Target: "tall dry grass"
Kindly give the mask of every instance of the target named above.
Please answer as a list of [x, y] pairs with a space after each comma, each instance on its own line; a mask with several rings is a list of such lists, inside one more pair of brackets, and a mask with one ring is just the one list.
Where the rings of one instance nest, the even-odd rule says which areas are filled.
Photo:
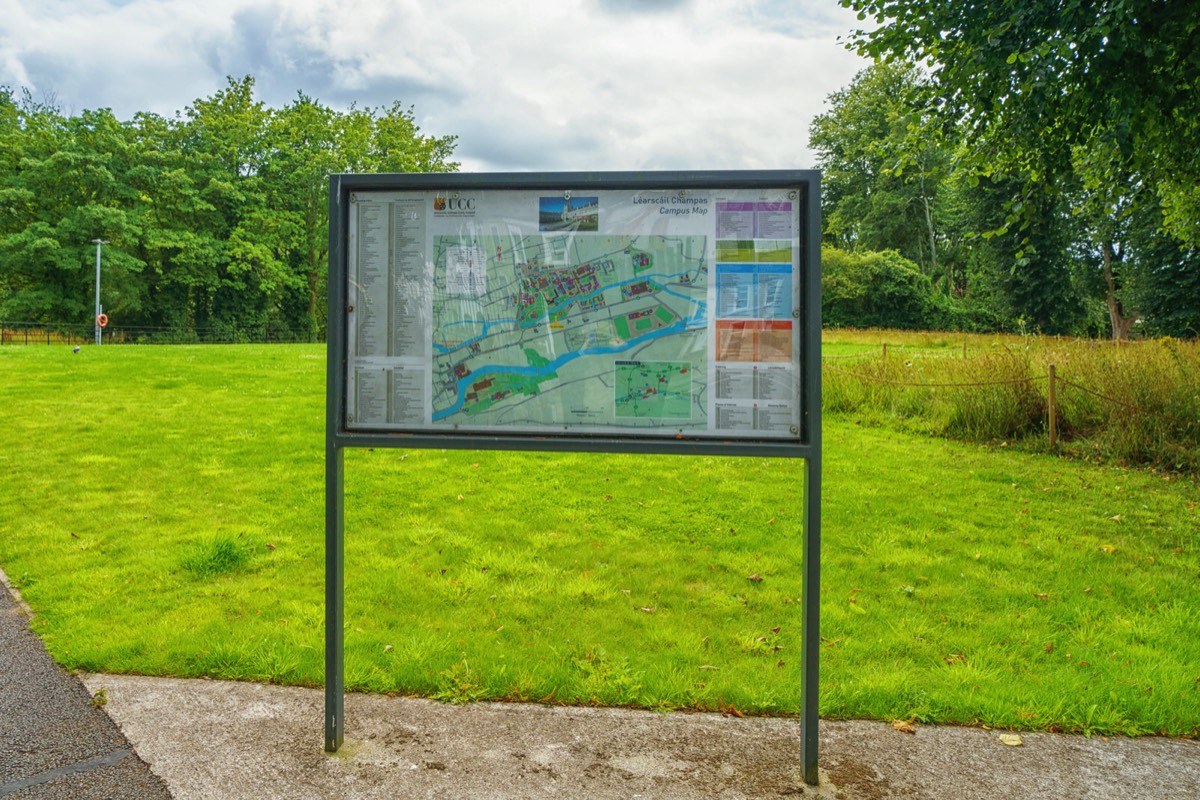
[[1200, 474], [1200, 342], [1167, 339], [1122, 343], [1040, 337], [1006, 337], [882, 331], [827, 332], [826, 343], [862, 348], [873, 340], [878, 347], [853, 357], [829, 359], [823, 363], [823, 397], [827, 412], [852, 414], [932, 434], [973, 441], [1018, 441], [1035, 448], [1048, 447], [1049, 366], [1056, 367], [1056, 416], [1062, 449], [1079, 455]]

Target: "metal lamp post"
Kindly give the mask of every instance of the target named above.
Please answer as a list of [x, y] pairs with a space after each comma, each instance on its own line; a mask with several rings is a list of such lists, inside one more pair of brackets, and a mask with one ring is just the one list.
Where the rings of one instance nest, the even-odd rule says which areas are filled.
[[95, 313], [94, 317], [95, 333], [95, 344], [99, 346], [101, 344], [102, 330], [99, 319], [101, 313], [100, 296], [101, 260], [101, 246], [110, 242], [98, 238], [92, 240], [96, 245], [96, 256], [95, 263], [96, 269], [95, 292]]

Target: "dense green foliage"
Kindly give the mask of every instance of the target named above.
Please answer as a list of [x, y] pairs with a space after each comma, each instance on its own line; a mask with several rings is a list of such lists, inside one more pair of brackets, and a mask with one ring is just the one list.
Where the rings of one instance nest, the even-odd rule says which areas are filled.
[[921, 116], [908, 97], [918, 78], [917, 70], [909, 67], [884, 65], [861, 72], [849, 86], [829, 96], [830, 111], [815, 117], [810, 130], [810, 146], [820, 154], [825, 241], [843, 250], [893, 250], [921, 266], [922, 271], [946, 285], [962, 289], [960, 248], [947, 223], [953, 197], [946, 183], [951, 152], [943, 142], [927, 137], [916, 139], [909, 135]]
[[965, 155], [980, 172], [1020, 175], [1025, 186], [1053, 182], [1070, 170], [1079, 150], [1111, 150], [1106, 165], [1118, 169], [1108, 178], [1117, 184], [1131, 176], [1150, 187], [1166, 205], [1168, 227], [1191, 245], [1200, 245], [1200, 216], [1196, 216], [1200, 168], [1195, 156], [1195, 143], [1200, 140], [1200, 58], [1195, 45], [1200, 38], [1200, 1], [1192, 0], [999, 0], [985, 3], [946, 3], [939, 0], [840, 0], [876, 25], [855, 33], [852, 44], [871, 57], [928, 65], [931, 79], [921, 94], [931, 118], [967, 145]]
[[273, 109], [254, 97], [254, 80], [248, 76], [193, 104], [172, 118], [143, 113], [122, 122], [106, 108], [65, 116], [57, 109], [0, 88], [0, 318], [62, 323], [90, 321], [93, 314], [95, 239], [104, 239], [102, 296], [109, 318], [125, 327], [169, 328], [175, 331], [275, 331], [291, 337], [317, 337], [323, 328], [327, 246], [327, 175], [336, 172], [399, 172], [452, 170], [453, 136], [423, 136], [411, 111], [397, 103], [387, 108], [335, 111], [302, 94], [284, 108]]
[[870, 252], [853, 252], [827, 247], [822, 249], [822, 317], [824, 325], [831, 328], [862, 327], [920, 330], [927, 329], [981, 331], [996, 330], [1002, 323], [987, 311], [948, 297], [937, 291], [929, 277], [921, 272], [918, 266], [894, 251]]
[[[930, 307], [954, 312], [933, 313], [912, 321], [900, 309], [883, 323], [877, 316], [847, 317], [840, 308], [826, 307], [834, 324], [976, 329], [990, 320], [1001, 328], [1126, 338], [1136, 334], [1194, 336], [1200, 333], [1200, 250], [1163, 227], [1164, 201], [1111, 138], [1097, 138], [1075, 146], [1053, 171], [1034, 181], [1030, 166], [1011, 163], [1000, 153], [985, 169], [977, 159], [974, 128], [947, 124], [930, 98], [938, 86], [926, 73], [899, 61], [882, 61], [861, 72], [847, 88], [829, 96], [830, 110], [814, 119], [809, 138], [824, 174], [823, 207], [824, 242], [859, 253], [893, 250], [914, 262], [940, 292], [940, 302]], [[890, 301], [881, 294], [870, 305], [883, 309]], [[970, 308], [971, 326], [955, 322]]]

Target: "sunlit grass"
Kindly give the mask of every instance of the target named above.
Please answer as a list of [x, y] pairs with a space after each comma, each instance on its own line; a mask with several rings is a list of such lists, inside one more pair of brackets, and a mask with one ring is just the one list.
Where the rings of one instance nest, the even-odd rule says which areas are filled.
[[[458, 703], [484, 698], [782, 714], [799, 712], [800, 462], [781, 460], [379, 449], [347, 452], [347, 684], [351, 689], [424, 695]], [[896, 718], [1108, 733], [1200, 734], [1200, 640], [1196, 625], [1200, 489], [1188, 480], [872, 429], [840, 416], [825, 423], [821, 710], [826, 716]], [[6, 413], [0, 441], [0, 563], [38, 613], [35, 627], [59, 661], [72, 668], [319, 685], [323, 680], [323, 351], [315, 346], [117, 347], [72, 351], [42, 347], [0, 349], [0, 402]]]

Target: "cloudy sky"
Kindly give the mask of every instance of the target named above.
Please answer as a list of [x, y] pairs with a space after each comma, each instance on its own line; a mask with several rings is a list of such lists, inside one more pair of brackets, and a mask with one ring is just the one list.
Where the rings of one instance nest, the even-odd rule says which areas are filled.
[[108, 106], [123, 120], [142, 110], [170, 116], [225, 86], [225, 77], [254, 76], [259, 98], [279, 108], [301, 91], [332, 107], [410, 104], [424, 133], [459, 136], [456, 157], [468, 171], [809, 168], [815, 163], [807, 144], [810, 119], [825, 108], [826, 95], [846, 85], [866, 63], [838, 43], [859, 22], [834, 0], [97, 0], [0, 0], [0, 84], [55, 100], [65, 113]]

